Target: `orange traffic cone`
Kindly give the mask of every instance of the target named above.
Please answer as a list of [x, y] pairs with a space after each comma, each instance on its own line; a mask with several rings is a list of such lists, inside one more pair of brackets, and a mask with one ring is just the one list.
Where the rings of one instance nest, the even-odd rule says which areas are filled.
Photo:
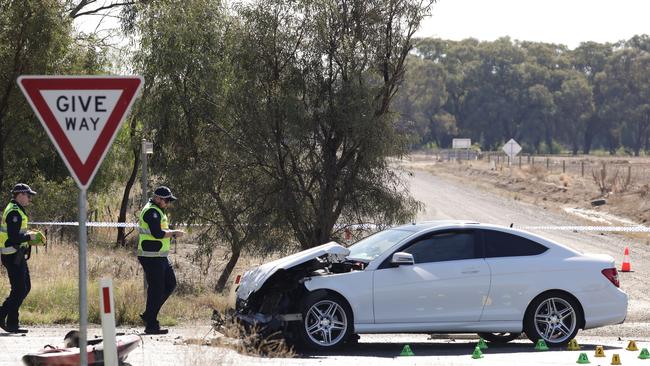
[[625, 247], [624, 254], [624, 258], [621, 269], [621, 272], [629, 272], [631, 271], [631, 267], [629, 253], [629, 248], [627, 247]]

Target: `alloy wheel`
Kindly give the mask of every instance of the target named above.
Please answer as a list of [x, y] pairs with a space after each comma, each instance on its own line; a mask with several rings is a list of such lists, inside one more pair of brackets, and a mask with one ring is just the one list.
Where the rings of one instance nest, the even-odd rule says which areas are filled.
[[576, 312], [572, 305], [567, 301], [561, 298], [556, 297], [552, 297], [545, 300], [539, 304], [534, 313], [534, 325], [538, 334], [546, 341], [557, 343], [561, 343], [567, 340], [573, 334], [577, 324], [577, 317]]
[[348, 327], [348, 321], [345, 311], [337, 302], [330, 300], [323, 300], [314, 304], [309, 308], [304, 321], [304, 325], [306, 333], [312, 342], [321, 346], [332, 346], [338, 344], [345, 335]]

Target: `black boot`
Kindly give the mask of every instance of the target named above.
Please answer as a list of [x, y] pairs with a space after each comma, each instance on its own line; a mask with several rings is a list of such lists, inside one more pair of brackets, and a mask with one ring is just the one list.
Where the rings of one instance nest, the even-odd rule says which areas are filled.
[[26, 329], [21, 328], [17, 326], [15, 327], [8, 327], [4, 328], [7, 332], [17, 334], [23, 334], [28, 333], [28, 330]]

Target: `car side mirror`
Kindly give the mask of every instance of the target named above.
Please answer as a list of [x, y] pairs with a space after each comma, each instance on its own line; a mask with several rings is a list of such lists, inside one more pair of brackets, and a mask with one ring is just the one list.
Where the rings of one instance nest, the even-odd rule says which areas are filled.
[[414, 258], [412, 254], [403, 252], [397, 252], [393, 254], [392, 258], [391, 263], [395, 265], [413, 265], [414, 263]]

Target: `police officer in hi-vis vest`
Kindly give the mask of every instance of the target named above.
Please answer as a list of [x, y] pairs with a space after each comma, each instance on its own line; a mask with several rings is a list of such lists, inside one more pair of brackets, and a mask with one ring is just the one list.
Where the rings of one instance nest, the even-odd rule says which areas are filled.
[[145, 277], [148, 283], [146, 309], [140, 316], [145, 323], [145, 334], [166, 334], [169, 330], [160, 328], [157, 318], [159, 311], [176, 286], [176, 278], [172, 267], [167, 258], [169, 251], [171, 238], [183, 237], [184, 232], [179, 230], [169, 230], [168, 219], [165, 210], [176, 199], [169, 188], [162, 186], [154, 190], [154, 195], [140, 212], [139, 227], [138, 259], [144, 269]]
[[11, 288], [9, 295], [0, 308], [0, 327], [9, 333], [27, 333], [28, 331], [19, 327], [19, 308], [30, 291], [31, 287], [30, 276], [24, 250], [28, 246], [30, 241], [35, 241], [40, 234], [35, 231], [27, 231], [28, 219], [24, 207], [29, 205], [36, 194], [27, 184], [20, 183], [15, 185], [12, 191], [13, 198], [4, 210], [0, 227], [0, 251], [2, 264], [7, 270]]

